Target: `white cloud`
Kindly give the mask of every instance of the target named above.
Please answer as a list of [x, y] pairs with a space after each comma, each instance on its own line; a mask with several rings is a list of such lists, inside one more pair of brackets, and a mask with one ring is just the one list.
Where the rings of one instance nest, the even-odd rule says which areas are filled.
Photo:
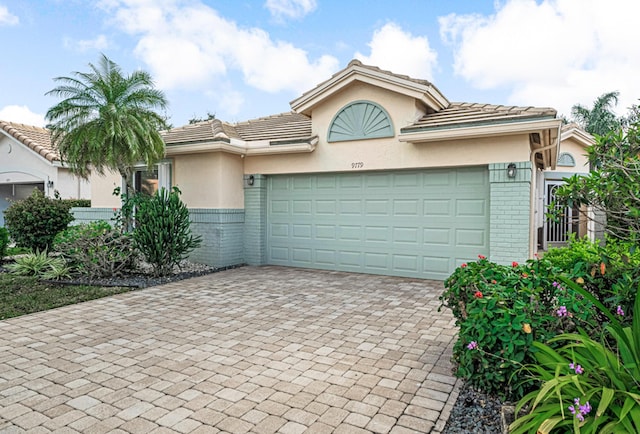
[[66, 48], [74, 50], [80, 52], [85, 52], [91, 50], [104, 50], [109, 47], [108, 41], [105, 35], [98, 35], [95, 39], [81, 40], [74, 40], [70, 38], [64, 38], [64, 45]]
[[433, 76], [432, 72], [437, 63], [437, 52], [432, 49], [426, 36], [414, 36], [410, 33], [405, 31], [395, 23], [389, 23], [375, 31], [369, 45], [371, 51], [369, 56], [356, 52], [355, 57], [366, 64], [377, 66], [383, 69], [388, 69], [395, 73], [405, 74], [415, 78], [431, 80]]
[[270, 11], [271, 15], [278, 19], [286, 18], [299, 19], [312, 12], [317, 8], [317, 4], [316, 0], [267, 0], [265, 3], [265, 7]]
[[268, 33], [258, 28], [241, 28], [237, 24], [222, 17], [213, 9], [199, 2], [174, 0], [153, 1], [149, 0], [110, 0], [101, 2], [101, 6], [113, 14], [115, 24], [128, 33], [140, 37], [134, 52], [148, 65], [159, 86], [164, 89], [181, 88], [195, 88], [221, 86], [228, 74], [238, 70], [246, 83], [258, 89], [269, 92], [289, 91], [299, 93], [317, 84], [337, 70], [339, 61], [331, 56], [323, 56], [314, 60], [309, 59], [308, 53], [288, 42], [272, 40]]
[[2, 5], [0, 5], [0, 26], [3, 25], [17, 25], [19, 22], [19, 18], [11, 13], [6, 6]]
[[508, 0], [496, 4], [496, 12], [492, 15], [450, 15], [440, 18], [440, 30], [443, 40], [454, 47], [454, 71], [479, 89], [505, 89], [510, 92], [509, 104], [550, 105], [569, 116], [571, 106], [578, 103], [590, 106], [595, 98], [605, 92], [617, 90], [621, 92], [619, 112], [623, 112], [640, 97], [640, 82], [637, 78], [637, 72], [640, 68], [640, 28], [636, 23], [640, 10], [640, 3], [635, 0], [611, 0], [604, 2], [597, 0]]
[[42, 127], [46, 124], [44, 115], [32, 112], [27, 106], [11, 105], [0, 108], [0, 120], [19, 123], [27, 125]]

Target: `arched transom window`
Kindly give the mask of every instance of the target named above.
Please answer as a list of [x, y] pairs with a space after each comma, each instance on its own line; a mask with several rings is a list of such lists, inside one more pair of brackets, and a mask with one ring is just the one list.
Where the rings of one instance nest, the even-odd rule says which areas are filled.
[[564, 152], [559, 155], [557, 164], [558, 166], [569, 167], [575, 167], [576, 163], [574, 157], [569, 153]]
[[347, 105], [338, 111], [330, 125], [328, 135], [328, 142], [368, 139], [373, 138], [394, 137], [393, 125], [388, 114], [382, 107], [375, 103], [370, 101], [356, 101]]

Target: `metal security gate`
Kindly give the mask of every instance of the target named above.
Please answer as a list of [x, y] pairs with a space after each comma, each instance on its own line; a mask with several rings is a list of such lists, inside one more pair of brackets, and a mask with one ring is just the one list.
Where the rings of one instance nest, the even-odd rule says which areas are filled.
[[[571, 233], [577, 233], [578, 229], [578, 211], [570, 207], [563, 207], [559, 205], [555, 205], [554, 210], [560, 210], [560, 218], [556, 221], [545, 218], [545, 240], [544, 249], [566, 245]], [[545, 181], [545, 209], [548, 210], [550, 205], [556, 200], [556, 190], [565, 183], [562, 181]]]

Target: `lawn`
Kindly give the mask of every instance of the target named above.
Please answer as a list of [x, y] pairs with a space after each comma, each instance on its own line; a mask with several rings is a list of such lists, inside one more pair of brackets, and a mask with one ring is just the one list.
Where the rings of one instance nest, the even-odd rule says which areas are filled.
[[106, 287], [79, 285], [66, 285], [43, 282], [35, 277], [14, 276], [8, 273], [0, 273], [0, 320], [73, 304], [133, 290], [138, 288]]

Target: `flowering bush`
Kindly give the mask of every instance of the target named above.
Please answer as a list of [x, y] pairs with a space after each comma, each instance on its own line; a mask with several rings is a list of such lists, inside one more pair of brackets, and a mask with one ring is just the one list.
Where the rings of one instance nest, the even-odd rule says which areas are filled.
[[451, 308], [459, 328], [459, 336], [453, 350], [453, 357], [457, 365], [457, 375], [483, 391], [496, 394], [509, 399], [520, 398], [536, 384], [530, 379], [516, 380], [514, 374], [525, 364], [533, 361], [534, 341], [545, 342], [559, 333], [576, 331], [578, 325], [592, 331], [596, 325], [592, 317], [592, 304], [574, 291], [568, 291], [555, 278], [561, 272], [552, 262], [545, 259], [531, 260], [523, 264], [513, 263], [509, 266], [495, 264], [480, 256], [478, 261], [465, 264], [457, 269], [445, 282], [446, 290], [440, 298], [443, 307]]
[[536, 363], [527, 366], [522, 372], [541, 382], [540, 388], [526, 395], [516, 406], [516, 415], [523, 409], [528, 409], [529, 413], [517, 419], [510, 427], [510, 433], [515, 434], [534, 432], [547, 433], [554, 429], [563, 432], [571, 429], [577, 433], [640, 433], [640, 298], [636, 296], [632, 326], [624, 326], [619, 320], [619, 313], [611, 313], [585, 289], [567, 280], [568, 287], [590, 300], [611, 321], [605, 328], [607, 340], [597, 340], [591, 337], [582, 329], [578, 333], [562, 334], [552, 339], [546, 344], [535, 342], [534, 346], [539, 350], [534, 355]]

